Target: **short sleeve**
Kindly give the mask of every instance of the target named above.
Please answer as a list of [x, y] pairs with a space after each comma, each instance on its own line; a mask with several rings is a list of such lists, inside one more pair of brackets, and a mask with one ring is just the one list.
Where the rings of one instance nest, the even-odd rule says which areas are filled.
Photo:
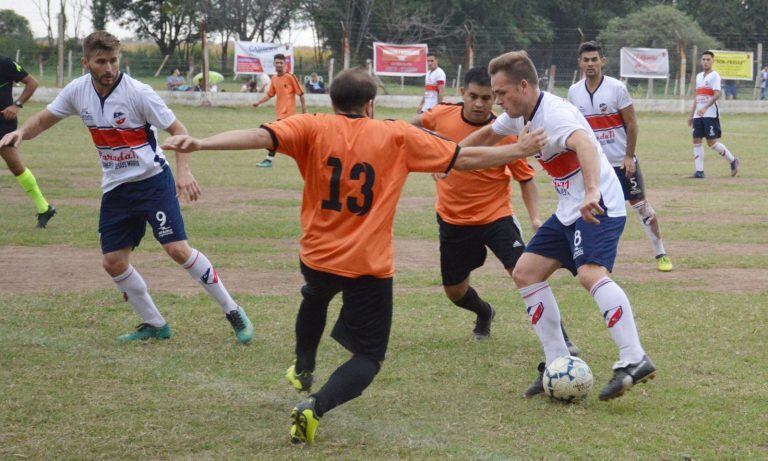
[[304, 94], [303, 88], [302, 87], [298, 79], [295, 75], [291, 74], [292, 76], [292, 80], [295, 94], [299, 95], [299, 96]]
[[142, 85], [138, 94], [137, 103], [143, 117], [152, 125], [164, 130], [168, 128], [176, 119], [175, 115], [168, 107], [159, 95], [148, 85]]
[[624, 84], [619, 82], [617, 85], [617, 99], [616, 103], [619, 110], [625, 109], [626, 108], [633, 104], [633, 102], [628, 92], [627, 88]]
[[437, 71], [437, 75], [435, 77], [435, 84], [438, 85], [445, 85], [446, 83], [446, 77], [445, 73], [442, 69], [438, 69]]
[[525, 182], [530, 180], [534, 178], [535, 172], [533, 168], [523, 159], [519, 159], [507, 165], [508, 166], [514, 179], [519, 182]]
[[2, 72], [9, 80], [14, 82], [18, 82], [24, 79], [28, 74], [22, 67], [22, 66], [11, 59], [7, 58], [2, 60]]
[[437, 131], [437, 122], [444, 113], [444, 105], [439, 104], [434, 106], [425, 112], [421, 113], [421, 123], [423, 127], [431, 131]]
[[276, 77], [270, 79], [270, 83], [269, 88], [267, 94], [269, 97], [273, 97], [276, 95], [275, 80], [278, 78]]
[[76, 90], [74, 81], [63, 88], [52, 102], [47, 105], [46, 109], [57, 118], [62, 119], [72, 115], [76, 115], [79, 113], [76, 106], [75, 97]]
[[278, 121], [263, 125], [262, 128], [266, 129], [272, 137], [275, 146], [275, 150], [291, 157], [299, 161], [309, 153], [309, 142], [315, 138], [314, 133], [319, 122], [317, 115], [311, 114], [299, 114]]
[[522, 117], [512, 119], [505, 111], [498, 117], [497, 117], [492, 126], [494, 133], [501, 135], [518, 135], [522, 129]]
[[712, 83], [712, 90], [715, 91], [721, 91], [721, 78], [719, 74], [715, 72], [714, 74], [713, 72]]
[[585, 127], [580, 123], [577, 117], [578, 113], [574, 106], [571, 110], [561, 110], [553, 111], [545, 120], [545, 132], [549, 138], [548, 146], [553, 146], [560, 150], [567, 150], [566, 143], [571, 134], [578, 130], [582, 130], [586, 131]]
[[416, 172], [431, 172], [448, 173], [453, 166], [460, 150], [458, 144], [425, 130], [413, 126], [404, 121], [392, 122], [398, 124], [402, 128], [399, 143], [409, 171]]

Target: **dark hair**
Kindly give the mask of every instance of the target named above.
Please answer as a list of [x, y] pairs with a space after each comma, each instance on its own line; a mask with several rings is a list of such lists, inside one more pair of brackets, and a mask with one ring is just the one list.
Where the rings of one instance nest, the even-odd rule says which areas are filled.
[[597, 52], [602, 59], [603, 55], [604, 57], [602, 47], [595, 41], [588, 41], [581, 44], [579, 48], [579, 56], [586, 52]]
[[356, 69], [349, 69], [343, 71], [336, 76], [333, 80], [330, 87], [330, 95], [332, 103], [338, 110], [346, 112], [358, 112], [370, 101], [376, 98], [377, 88], [374, 78], [366, 72]]
[[466, 89], [470, 83], [474, 83], [480, 86], [485, 87], [490, 87], [491, 85], [490, 75], [485, 67], [475, 67], [470, 69], [465, 73], [463, 81], [463, 85]]
[[437, 59], [437, 57], [435, 53], [428, 53], [427, 57], [430, 57], [431, 56]]
[[702, 56], [706, 55], [710, 55], [714, 60], [714, 53], [712, 51], [708, 50], [705, 51], [701, 53]]
[[286, 59], [285, 55], [281, 53], [279, 53], [274, 55], [273, 60], [281, 60], [285, 61]]
[[120, 41], [113, 35], [105, 31], [95, 31], [86, 37], [83, 42], [83, 52], [85, 57], [88, 58], [93, 51], [115, 51], [120, 49]]
[[170, 74], [168, 75], [173, 75], [174, 72], [180, 70], [176, 67], [174, 67], [170, 69]]

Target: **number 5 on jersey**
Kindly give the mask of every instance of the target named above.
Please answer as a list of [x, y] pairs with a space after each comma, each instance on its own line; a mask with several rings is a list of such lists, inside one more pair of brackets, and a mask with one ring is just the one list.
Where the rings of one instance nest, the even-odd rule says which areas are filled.
[[[362, 163], [355, 163], [350, 170], [349, 177], [349, 181], [361, 182], [360, 187], [360, 193], [362, 196], [362, 204], [360, 203], [361, 197], [350, 195], [346, 197], [346, 205], [350, 212], [362, 216], [369, 212], [373, 202], [374, 197], [373, 192], [373, 187], [375, 179], [375, 172], [373, 168], [370, 164], [364, 162]], [[340, 158], [334, 157], [329, 157], [327, 161], [326, 165], [332, 168], [330, 187], [329, 200], [322, 200], [322, 209], [326, 209], [341, 212], [342, 210], [342, 204], [340, 199], [342, 174], [343, 166]]]

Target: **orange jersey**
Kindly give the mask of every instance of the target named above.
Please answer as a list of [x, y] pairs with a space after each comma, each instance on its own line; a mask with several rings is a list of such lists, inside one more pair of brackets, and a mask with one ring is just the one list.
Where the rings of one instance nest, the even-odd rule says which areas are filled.
[[392, 241], [394, 216], [399, 198], [409, 172], [446, 172], [450, 170], [459, 152], [458, 145], [401, 121], [383, 121], [355, 115], [303, 114], [265, 125], [272, 135], [276, 150], [294, 158], [305, 182], [301, 213], [302, 235], [300, 252], [302, 262], [313, 269], [348, 277], [373, 276], [381, 278], [390, 277], [394, 274]]
[[295, 96], [304, 94], [302, 87], [296, 76], [290, 73], [285, 73], [281, 76], [272, 76], [267, 95], [271, 97], [276, 96], [275, 108], [277, 120], [281, 120], [296, 114], [295, 104], [296, 106]]
[[[473, 171], [452, 171], [447, 178], [437, 181], [437, 192], [436, 209], [442, 220], [455, 225], [483, 225], [513, 214], [510, 199], [511, 190], [510, 185], [511, 177], [520, 182], [531, 180], [534, 176], [534, 171], [527, 162], [521, 159], [503, 166]], [[458, 143], [477, 130], [493, 122], [495, 115], [484, 123], [478, 124], [469, 121], [463, 117], [463, 104], [440, 104], [422, 114], [422, 126]], [[500, 144], [516, 142], [515, 135], [503, 139]]]

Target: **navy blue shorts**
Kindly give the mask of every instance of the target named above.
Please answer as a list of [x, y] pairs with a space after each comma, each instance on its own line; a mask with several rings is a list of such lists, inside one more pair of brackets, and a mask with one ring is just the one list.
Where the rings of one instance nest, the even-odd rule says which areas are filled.
[[155, 238], [162, 244], [185, 240], [187, 239], [176, 191], [175, 182], [169, 167], [165, 167], [161, 173], [141, 181], [125, 183], [104, 194], [102, 198], [99, 222], [99, 230], [102, 250], [104, 254], [126, 248], [136, 248], [145, 234], [147, 221], [151, 225]]
[[563, 267], [569, 270], [573, 275], [577, 275], [577, 268], [585, 264], [594, 264], [604, 267], [611, 273], [616, 257], [618, 243], [626, 222], [626, 217], [609, 217], [605, 215], [597, 216], [600, 225], [588, 223], [581, 218], [577, 219], [573, 224], [565, 227], [553, 214], [537, 231], [528, 244], [525, 251], [560, 261]]
[[694, 118], [693, 123], [692, 136], [696, 138], [717, 139], [721, 138], [721, 130], [719, 118], [715, 117], [702, 117], [698, 118]]
[[645, 200], [644, 182], [639, 163], [635, 158], [635, 173], [630, 177], [626, 177], [625, 170], [620, 167], [614, 167], [614, 170], [622, 187], [625, 200]]

